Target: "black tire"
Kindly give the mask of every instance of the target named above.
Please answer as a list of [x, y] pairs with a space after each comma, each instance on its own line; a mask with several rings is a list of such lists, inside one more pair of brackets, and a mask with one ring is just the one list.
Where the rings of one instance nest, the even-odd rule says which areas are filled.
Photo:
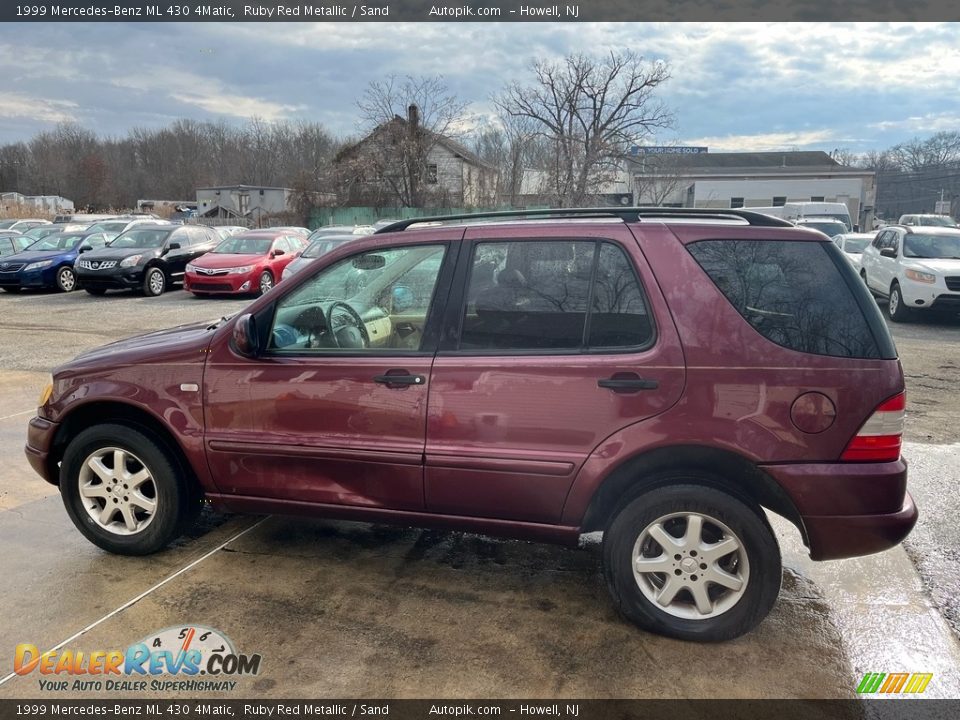
[[65, 293], [71, 292], [79, 286], [77, 276], [72, 267], [68, 266], [63, 266], [57, 271], [56, 278], [56, 282], [58, 290]]
[[262, 295], [270, 290], [274, 285], [274, 279], [272, 275], [269, 271], [263, 271], [258, 278], [257, 295]]
[[892, 321], [900, 323], [909, 322], [912, 318], [912, 310], [905, 305], [900, 287], [896, 280], [891, 286], [887, 306], [888, 315]]
[[158, 296], [163, 294], [167, 288], [167, 279], [165, 274], [161, 268], [155, 266], [145, 269], [142, 285], [142, 290], [144, 295], [150, 297]]
[[8, 287], [2, 287], [4, 291], [12, 294], [16, 294], [20, 292], [22, 288], [18, 287], [6, 286]]
[[94, 296], [103, 296], [106, 292], [106, 288], [84, 288], [87, 293]]
[[[696, 484], [677, 484], [653, 489], [640, 495], [625, 505], [614, 518], [604, 535], [603, 546], [604, 575], [615, 604], [624, 616], [643, 629], [678, 639], [710, 642], [730, 640], [748, 632], [766, 617], [777, 599], [782, 579], [781, 555], [776, 539], [762, 512], [719, 490]], [[653, 559], [665, 558], [670, 564], [671, 570], [689, 584], [700, 580], [710, 596], [721, 599], [731, 593], [729, 607], [708, 618], [680, 617], [665, 610], [646, 594], [634, 572], [634, 550], [642, 534], [659, 519], [680, 515], [664, 523], [684, 523], [688, 512], [704, 516], [704, 534], [711, 533], [719, 540], [719, 527], [709, 521], [721, 522], [735, 535], [746, 555], [746, 565], [735, 552], [716, 562], [730, 563], [737, 557], [737, 572], [745, 573], [746, 582], [737, 600], [736, 594], [693, 573], [702, 573], [707, 558], [702, 556], [695, 559], [664, 550]], [[680, 590], [669, 606], [676, 612], [694, 613], [693, 596], [690, 591]], [[651, 574], [642, 577], [666, 584], [669, 573]], [[692, 562], [692, 569], [683, 574], [679, 566]], [[655, 582], [651, 582], [647, 593], [656, 593]]]
[[[164, 446], [142, 431], [114, 424], [102, 424], [83, 430], [69, 444], [64, 455], [60, 472], [60, 490], [65, 507], [72, 521], [85, 537], [100, 548], [120, 555], [146, 555], [159, 551], [184, 532], [196, 514], [198, 494]], [[103, 488], [111, 484], [85, 468], [87, 460], [103, 449], [106, 463], [113, 455], [109, 448], [119, 449], [132, 458], [128, 470], [138, 470], [141, 466], [148, 471], [152, 487], [143, 490], [143, 496], [155, 500], [155, 510], [142, 529], [126, 534], [109, 530], [91, 516], [98, 508], [88, 511], [80, 494], [81, 476], [98, 483], [95, 488]], [[124, 493], [135, 494], [121, 480], [111, 486], [115, 493], [103, 496], [112, 498], [114, 502], [125, 500]], [[119, 507], [111, 517], [116, 523], [122, 523], [124, 519]], [[100, 510], [111, 501], [106, 499]], [[89, 501], [99, 503], [100, 497]]]

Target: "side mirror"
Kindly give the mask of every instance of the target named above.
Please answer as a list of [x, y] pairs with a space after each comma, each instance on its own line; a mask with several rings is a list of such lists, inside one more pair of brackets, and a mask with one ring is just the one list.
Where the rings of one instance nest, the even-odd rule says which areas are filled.
[[259, 337], [256, 331], [256, 325], [254, 317], [251, 314], [247, 313], [240, 316], [235, 323], [232, 332], [232, 343], [235, 350], [241, 355], [248, 358], [256, 358], [259, 353]]
[[285, 250], [278, 248], [272, 251], [272, 256], [276, 257], [285, 254]]
[[79, 248], [78, 252], [82, 254], [83, 253], [89, 251], [93, 249], [92, 246], [84, 244]]
[[896, 249], [892, 248], [886, 248], [886, 247], [880, 250], [880, 256], [896, 259], [897, 255]]

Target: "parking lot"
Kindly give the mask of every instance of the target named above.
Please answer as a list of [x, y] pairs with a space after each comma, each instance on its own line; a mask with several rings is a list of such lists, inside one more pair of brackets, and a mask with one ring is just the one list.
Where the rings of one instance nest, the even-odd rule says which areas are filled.
[[[210, 697], [665, 697], [796, 698], [851, 697], [864, 672], [932, 672], [928, 697], [960, 697], [960, 529], [955, 519], [960, 508], [960, 320], [927, 320], [892, 327], [907, 378], [908, 414], [904, 453], [911, 462], [911, 485], [922, 519], [905, 547], [863, 558], [823, 564], [810, 562], [792, 525], [775, 523], [784, 556], [783, 594], [772, 614], [757, 630], [733, 642], [711, 646], [679, 642], [643, 633], [617, 616], [603, 586], [598, 542], [571, 549], [450, 532], [301, 519], [205, 515], [197, 530], [168, 551], [146, 558], [112, 557], [85, 541], [69, 522], [56, 490], [33, 474], [22, 453], [25, 429], [50, 368], [86, 349], [141, 332], [228, 315], [243, 307], [245, 300], [196, 299], [178, 290], [153, 299], [116, 292], [97, 298], [83, 294], [30, 293], [0, 296], [0, 540], [5, 548], [0, 600], [6, 609], [0, 621], [0, 681], [12, 671], [12, 648], [19, 643], [87, 649], [123, 648], [165, 627], [199, 624], [221, 629], [242, 652], [263, 655], [258, 676], [239, 680], [237, 691], [204, 693]], [[2, 697], [40, 697], [37, 675], [9, 678], [0, 687]], [[119, 690], [112, 697], [144, 697], [144, 693]]]

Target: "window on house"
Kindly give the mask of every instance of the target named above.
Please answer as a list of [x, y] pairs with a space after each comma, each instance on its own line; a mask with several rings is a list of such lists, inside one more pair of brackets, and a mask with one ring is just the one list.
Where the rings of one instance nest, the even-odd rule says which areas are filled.
[[813, 202], [824, 202], [824, 197], [826, 196], [811, 196], [810, 201]]
[[732, 197], [730, 200], [730, 209], [743, 208], [744, 206], [744, 197]]
[[426, 167], [426, 175], [425, 179], [428, 184], [438, 184], [438, 168], [437, 164], [428, 164]]
[[776, 207], [780, 207], [786, 205], [786, 196], [774, 196], [773, 199], [772, 205]]

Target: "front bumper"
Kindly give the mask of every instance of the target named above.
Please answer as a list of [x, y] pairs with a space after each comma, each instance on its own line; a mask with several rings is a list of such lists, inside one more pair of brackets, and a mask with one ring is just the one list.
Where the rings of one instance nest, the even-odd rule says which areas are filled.
[[258, 287], [257, 282], [257, 273], [254, 271], [249, 273], [239, 274], [206, 275], [188, 271], [184, 276], [184, 289], [189, 292], [209, 294], [243, 294], [255, 292]]
[[960, 311], [960, 292], [952, 292], [945, 285], [943, 278], [938, 278], [935, 284], [920, 283], [901, 277], [898, 281], [900, 285], [904, 302], [908, 307], [922, 309], [929, 308], [947, 311]]
[[59, 482], [57, 463], [52, 461], [52, 452], [53, 444], [59, 425], [38, 416], [36, 416], [29, 421], [25, 453], [28, 461], [31, 466], [43, 479], [56, 486]]
[[839, 559], [876, 553], [898, 545], [910, 532], [918, 519], [918, 511], [910, 494], [906, 491], [907, 465], [902, 458], [894, 462], [878, 463], [831, 463], [776, 465], [762, 467], [789, 495], [800, 516], [811, 558], [815, 560]]
[[116, 267], [105, 270], [91, 270], [77, 268], [77, 276], [80, 286], [84, 288], [103, 289], [136, 289], [143, 283], [144, 268], [139, 266], [124, 268]]

